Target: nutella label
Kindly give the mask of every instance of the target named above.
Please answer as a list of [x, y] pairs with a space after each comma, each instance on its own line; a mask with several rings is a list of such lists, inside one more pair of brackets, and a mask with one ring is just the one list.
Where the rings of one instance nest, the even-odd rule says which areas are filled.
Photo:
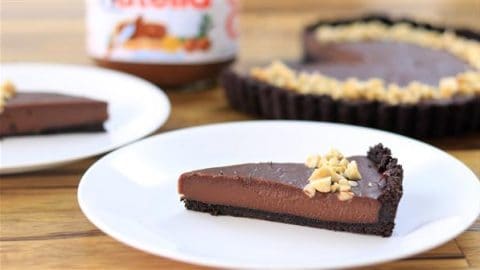
[[95, 58], [111, 61], [142, 63], [175, 64], [210, 63], [222, 61], [233, 58], [237, 50], [237, 22], [238, 0], [86, 0], [87, 8], [87, 41], [88, 53]]

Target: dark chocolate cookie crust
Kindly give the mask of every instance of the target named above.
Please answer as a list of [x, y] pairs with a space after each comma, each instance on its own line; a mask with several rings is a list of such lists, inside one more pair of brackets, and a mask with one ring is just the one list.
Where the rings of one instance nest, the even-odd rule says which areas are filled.
[[402, 185], [403, 179], [403, 167], [399, 164], [397, 159], [392, 157], [390, 149], [384, 146], [380, 143], [370, 148], [366, 156], [375, 163], [379, 171], [382, 175], [386, 183], [383, 194], [378, 199], [382, 205], [379, 211], [379, 217], [378, 224], [393, 224], [388, 235], [382, 235], [385, 236], [390, 236], [393, 229], [398, 206], [403, 193], [403, 189]]
[[186, 208], [190, 210], [205, 212], [215, 215], [227, 215], [241, 217], [248, 217], [292, 224], [322, 228], [338, 231], [342, 231], [365, 234], [379, 235], [385, 237], [391, 236], [395, 223], [395, 219], [398, 205], [403, 193], [402, 187], [403, 173], [402, 165], [397, 164], [397, 159], [391, 157], [391, 150], [382, 145], [382, 143], [370, 148], [366, 156], [377, 165], [379, 171], [383, 176], [386, 183], [383, 194], [378, 199], [382, 205], [379, 211], [379, 217], [377, 223], [351, 223], [324, 221], [287, 214], [276, 213], [246, 208], [206, 203], [186, 198], [182, 198]]
[[393, 223], [385, 223], [361, 224], [324, 221], [286, 214], [275, 213], [251, 209], [245, 208], [220, 205], [204, 203], [199, 201], [184, 199], [185, 207], [190, 210], [209, 213], [216, 216], [219, 215], [226, 215], [240, 217], [247, 217], [266, 220], [298, 225], [322, 228], [331, 230], [384, 236], [385, 237], [390, 236], [394, 225]]
[[[411, 105], [407, 104], [392, 105], [382, 102], [360, 100], [356, 101], [342, 100], [334, 100], [330, 96], [322, 95], [302, 94], [289, 90], [277, 87], [231, 70], [227, 70], [222, 74], [221, 80], [227, 99], [233, 108], [243, 112], [269, 119], [292, 119], [337, 122], [377, 128], [419, 138], [430, 138], [456, 135], [480, 130], [480, 96], [466, 97], [459, 97], [446, 101], [423, 102]], [[387, 24], [403, 22], [437, 31], [442, 31], [446, 29], [405, 19], [394, 20], [383, 16], [368, 16], [356, 19], [322, 22], [306, 27], [305, 33], [311, 32], [320, 25], [325, 24], [335, 25], [344, 24], [360, 21], [381, 21]], [[480, 41], [480, 34], [464, 29], [454, 29], [457, 35]], [[304, 55], [304, 62], [313, 61], [311, 54], [305, 50]]]

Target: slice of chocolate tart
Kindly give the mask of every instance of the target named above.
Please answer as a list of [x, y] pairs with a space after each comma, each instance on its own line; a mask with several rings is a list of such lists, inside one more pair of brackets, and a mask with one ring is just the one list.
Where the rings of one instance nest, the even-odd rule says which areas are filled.
[[2, 86], [2, 92], [0, 116], [0, 137], [41, 134], [72, 132], [96, 132], [105, 131], [104, 126], [104, 122], [108, 119], [107, 104], [106, 102], [83, 97], [45, 92], [15, 92], [13, 85], [8, 83]]
[[379, 235], [384, 237], [391, 236], [395, 223], [396, 212], [402, 193], [403, 169], [391, 155], [391, 150], [380, 144], [370, 148], [366, 156], [345, 157], [334, 149], [324, 156], [310, 156], [305, 163], [252, 163], [204, 169], [185, 173], [180, 176], [178, 186], [181, 199], [187, 209], [218, 215], [226, 215], [255, 218], [267, 220], [355, 233]]

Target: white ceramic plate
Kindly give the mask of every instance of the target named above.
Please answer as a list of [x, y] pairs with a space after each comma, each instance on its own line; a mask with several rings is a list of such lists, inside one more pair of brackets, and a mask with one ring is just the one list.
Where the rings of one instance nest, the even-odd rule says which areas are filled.
[[50, 91], [60, 93], [84, 96], [107, 101], [110, 118], [105, 124], [107, 132], [95, 133], [67, 133], [63, 134], [8, 137], [0, 140], [0, 174], [31, 171], [55, 166], [106, 152], [150, 134], [160, 127], [168, 118], [170, 111], [170, 104], [168, 98], [159, 88], [148, 82], [130, 75], [105, 69], [85, 66], [50, 64], [20, 63], [16, 64], [1, 64], [0, 81], [8, 79], [13, 81], [20, 91], [24, 89], [30, 91]]
[[[89, 220], [102, 230], [123, 243], [150, 253], [186, 262], [210, 266], [233, 268], [341, 268], [373, 264], [410, 256], [433, 248], [453, 238], [473, 224], [480, 211], [480, 185], [475, 175], [459, 161], [442, 151], [419, 141], [385, 132], [365, 128], [336, 124], [290, 121], [254, 121], [205, 126], [166, 133], [143, 140], [107, 155], [92, 166], [82, 178], [78, 192], [79, 204]], [[180, 173], [194, 169], [246, 162], [275, 161], [302, 162], [308, 154], [327, 151], [334, 145], [347, 155], [364, 154], [368, 148], [379, 142], [389, 147], [405, 168], [404, 194], [399, 207], [393, 236], [389, 238], [353, 234], [252, 219], [222, 216], [217, 217], [202, 213], [185, 210], [177, 193], [177, 180]]]

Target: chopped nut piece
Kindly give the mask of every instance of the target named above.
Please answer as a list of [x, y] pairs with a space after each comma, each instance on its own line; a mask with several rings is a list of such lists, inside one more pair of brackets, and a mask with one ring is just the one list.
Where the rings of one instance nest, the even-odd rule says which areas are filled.
[[341, 175], [337, 173], [334, 173], [330, 176], [332, 176], [332, 180], [333, 182], [337, 182], [342, 179], [344, 179], [343, 175]]
[[458, 89], [459, 91], [458, 84], [458, 83], [456, 79], [451, 77], [445, 77], [447, 78], [442, 78], [439, 83], [440, 96], [447, 98], [452, 96], [457, 93]]
[[349, 184], [347, 185], [339, 185], [339, 191], [342, 192], [349, 191], [351, 190], [351, 186]]
[[342, 159], [343, 158], [343, 154], [339, 151], [336, 149], [333, 148], [324, 156], [328, 159], [334, 158], [338, 159]]
[[346, 168], [347, 167], [349, 162], [348, 161], [346, 158], [344, 158], [340, 161], [339, 165], [345, 167]]
[[337, 182], [341, 185], [349, 185], [349, 181], [346, 179], [342, 179]]
[[317, 155], [310, 155], [309, 157], [308, 155], [305, 165], [310, 168], [314, 168], [317, 167], [320, 160], [320, 157]]
[[315, 195], [316, 190], [314, 186], [310, 183], [306, 185], [303, 189], [303, 191], [308, 197], [313, 198]]
[[359, 180], [362, 178], [359, 171], [358, 172], [358, 167], [356, 161], [351, 161], [348, 165], [346, 171], [345, 169], [344, 175], [350, 180]]
[[7, 80], [8, 81], [4, 81], [0, 86], [0, 112], [2, 112], [5, 106], [6, 101], [12, 97], [16, 94], [16, 89], [13, 83], [12, 82]]
[[327, 177], [326, 177], [318, 179], [315, 180], [310, 183], [316, 190], [317, 191], [325, 193], [327, 193], [331, 191], [331, 189], [330, 187], [332, 182], [331, 181], [331, 177], [329, 176]]
[[328, 162], [326, 158], [322, 156], [318, 162], [317, 167], [320, 167], [324, 165], [328, 164]]
[[339, 190], [340, 186], [338, 183], [333, 183], [330, 188], [331, 188], [331, 192], [335, 192]]
[[351, 189], [351, 187], [348, 180], [344, 179], [340, 179], [342, 180], [339, 180], [338, 185], [339, 183], [339, 188], [340, 192], [346, 191], [350, 191]]
[[355, 181], [349, 181], [350, 186], [354, 187], [358, 186], [358, 183]]
[[334, 166], [340, 165], [339, 164], [339, 160], [336, 158], [331, 158], [329, 159], [328, 160], [328, 165], [333, 167]]
[[1, 95], [4, 99], [6, 99], [10, 98], [15, 95], [16, 91], [16, 87], [15, 86], [11, 81], [7, 80], [0, 85], [0, 89]]
[[332, 176], [334, 173], [331, 168], [324, 166], [323, 166], [319, 168], [314, 170], [312, 174], [309, 179], [310, 181], [322, 178], [329, 176]]
[[337, 196], [337, 198], [341, 201], [346, 201], [352, 199], [354, 196], [353, 192], [347, 191], [343, 192], [339, 192]]

